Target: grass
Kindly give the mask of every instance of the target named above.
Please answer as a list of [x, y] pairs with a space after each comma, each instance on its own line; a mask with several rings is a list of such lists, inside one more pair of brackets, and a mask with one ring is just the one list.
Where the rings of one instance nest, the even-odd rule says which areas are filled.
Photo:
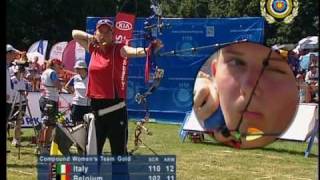
[[[232, 180], [241, 179], [251, 180], [258, 179], [270, 179], [274, 180], [297, 179], [303, 180], [312, 179], [317, 179], [318, 151], [318, 147], [315, 143], [308, 158], [304, 158], [304, 152], [307, 146], [305, 142], [282, 141], [280, 140], [272, 144], [260, 149], [248, 150], [239, 150], [223, 146], [212, 141], [195, 144], [187, 139], [183, 144], [180, 140], [178, 134], [180, 127], [179, 125], [173, 125], [150, 123], [146, 125], [152, 132], [153, 136], [148, 136], [144, 135], [142, 138], [146, 144], [159, 154], [163, 155], [168, 154], [176, 154], [177, 180], [191, 180], [232, 179]], [[33, 154], [34, 146], [25, 147], [21, 148], [21, 159], [18, 161], [18, 149], [11, 146], [10, 141], [7, 141], [7, 148], [12, 151], [7, 154], [7, 179], [17, 179], [21, 180], [26, 179], [37, 179], [37, 173], [36, 166], [38, 157]], [[131, 121], [129, 124], [129, 140], [128, 147], [130, 151], [133, 147], [133, 141], [134, 137], [133, 132], [135, 124]], [[135, 153], [135, 155], [141, 155], [152, 154], [152, 152], [145, 147], [141, 147]], [[32, 129], [23, 129], [23, 136], [26, 144], [28, 139], [33, 133]], [[109, 144], [107, 141], [104, 147], [105, 152], [110, 152]]]

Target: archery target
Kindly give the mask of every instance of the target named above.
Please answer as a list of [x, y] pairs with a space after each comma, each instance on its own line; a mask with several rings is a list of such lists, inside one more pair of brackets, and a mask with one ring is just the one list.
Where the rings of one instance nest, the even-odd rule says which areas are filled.
[[267, 3], [267, 9], [270, 15], [271, 15], [276, 18], [281, 19], [287, 17], [292, 11], [293, 5], [292, 7], [292, 2], [289, 0], [269, 0]]

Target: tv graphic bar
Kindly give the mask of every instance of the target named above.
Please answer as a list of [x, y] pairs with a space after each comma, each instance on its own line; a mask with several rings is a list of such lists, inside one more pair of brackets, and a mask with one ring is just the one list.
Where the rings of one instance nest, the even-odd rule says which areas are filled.
[[37, 165], [38, 177], [39, 180], [45, 179], [56, 180], [104, 180], [119, 179], [142, 180], [176, 180], [176, 155], [140, 155], [138, 156], [39, 156]]

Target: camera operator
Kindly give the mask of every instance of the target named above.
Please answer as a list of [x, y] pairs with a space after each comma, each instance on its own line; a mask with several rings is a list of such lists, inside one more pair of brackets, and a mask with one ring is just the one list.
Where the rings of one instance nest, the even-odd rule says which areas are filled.
[[31, 81], [31, 74], [29, 70], [30, 68], [29, 69], [30, 64], [25, 51], [21, 52], [20, 53], [12, 63], [12, 68], [16, 68], [13, 66], [18, 66], [24, 69], [24, 76], [30, 83]]
[[57, 59], [52, 59], [47, 62], [47, 69], [42, 73], [41, 78], [41, 82], [40, 86], [41, 96], [39, 100], [40, 109], [41, 113], [41, 117], [47, 116], [49, 118], [44, 118], [43, 121], [44, 125], [40, 136], [40, 143], [42, 146], [41, 150], [40, 148], [40, 153], [49, 153], [50, 145], [51, 141], [52, 131], [56, 124], [56, 119], [55, 117], [58, 112], [58, 108], [59, 90], [61, 87], [58, 77], [58, 74], [61, 70], [61, 61]]
[[12, 68], [9, 68], [12, 66], [12, 62], [19, 56], [21, 52], [13, 47], [12, 45], [8, 44], [6, 46], [6, 118], [8, 121], [8, 117], [11, 110], [11, 105], [13, 93], [13, 88], [11, 82], [11, 76], [12, 76], [15, 74], [12, 72]]
[[[20, 146], [21, 134], [21, 126], [23, 119], [23, 117], [26, 111], [26, 106], [27, 88], [28, 82], [25, 78], [26, 72], [25, 68], [25, 64], [19, 65], [20, 64], [13, 66], [14, 77], [13, 75], [11, 78], [11, 82], [13, 86], [13, 98], [11, 99], [14, 104], [12, 115], [14, 115], [12, 119], [10, 120], [15, 122], [14, 131], [14, 137], [12, 143], [12, 145], [17, 146], [15, 147]], [[19, 110], [23, 111], [19, 112]], [[21, 116], [20, 117], [20, 112], [21, 114]], [[21, 105], [21, 109], [18, 108], [20, 108]]]

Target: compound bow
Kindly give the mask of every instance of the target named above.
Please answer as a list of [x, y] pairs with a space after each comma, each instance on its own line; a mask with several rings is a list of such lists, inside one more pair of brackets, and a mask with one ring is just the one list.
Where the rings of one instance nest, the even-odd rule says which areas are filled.
[[[144, 43], [145, 51], [146, 56], [145, 75], [145, 82], [149, 84], [149, 77], [151, 73], [149, 72], [150, 66], [154, 72], [152, 76], [151, 82], [149, 87], [146, 92], [140, 93], [135, 94], [135, 101], [139, 104], [143, 104], [145, 112], [144, 118], [136, 122], [136, 125], [134, 133], [135, 134], [134, 139], [134, 148], [128, 154], [133, 154], [142, 144], [148, 148], [152, 152], [156, 155], [158, 154], [147, 145], [143, 142], [141, 137], [144, 131], [148, 135], [152, 135], [152, 133], [145, 125], [149, 120], [150, 115], [147, 98], [157, 89], [164, 75], [164, 70], [160, 68], [156, 65], [156, 62], [154, 54], [156, 51], [153, 44], [157, 37], [158, 32], [160, 35], [162, 32], [162, 28], [165, 26], [162, 20], [162, 13], [159, 4], [156, 0], [151, 0], [151, 4], [150, 8], [152, 9], [153, 14], [147, 18], [144, 22]], [[146, 44], [147, 40], [149, 43], [148, 47]], [[156, 24], [153, 23], [156, 18]]]

